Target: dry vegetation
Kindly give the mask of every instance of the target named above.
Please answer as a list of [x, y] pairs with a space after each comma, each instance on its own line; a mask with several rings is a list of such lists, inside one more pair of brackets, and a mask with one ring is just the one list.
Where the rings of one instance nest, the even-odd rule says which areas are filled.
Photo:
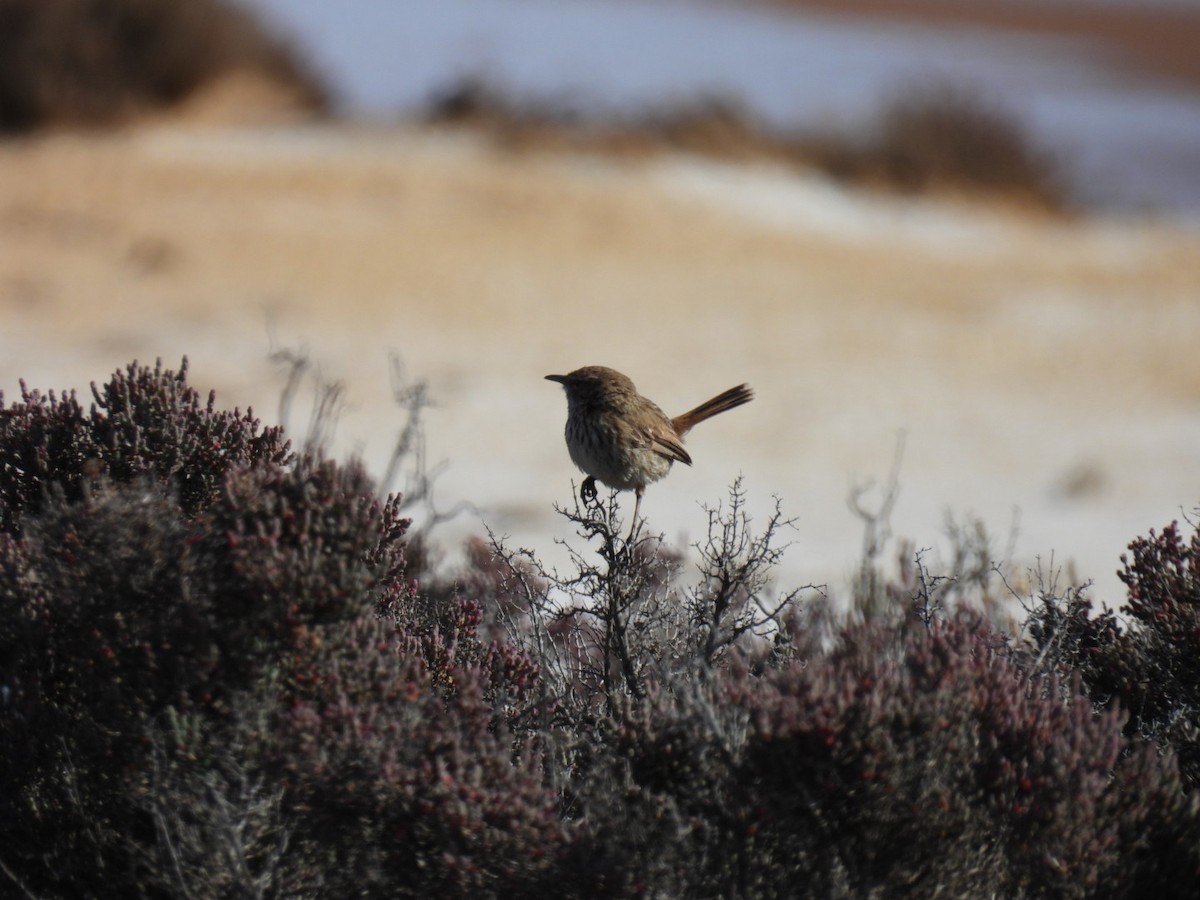
[[247, 13], [221, 0], [188, 0], [182, 3], [159, 0], [2, 0], [0, 8], [0, 132], [26, 132], [47, 127], [111, 125], [154, 110], [179, 104], [199, 89], [230, 73], [254, 73], [285, 88], [295, 105], [316, 112], [328, 107], [328, 93], [305, 62]]
[[1026, 3], [1009, 0], [763, 0], [771, 5], [861, 18], [874, 17], [886, 22], [964, 25], [996, 30], [1090, 39], [1109, 49], [1116, 63], [1194, 84], [1200, 84], [1200, 14], [1191, 3], [1079, 2], [1072, 0], [1035, 0]]
[[875, 128], [867, 135], [785, 133], [762, 125], [737, 101], [719, 97], [700, 98], [691, 103], [615, 117], [583, 112], [565, 103], [521, 101], [474, 77], [446, 89], [431, 102], [425, 116], [431, 123], [467, 126], [485, 131], [504, 147], [519, 151], [582, 151], [624, 156], [644, 156], [668, 150], [733, 161], [765, 161], [818, 170], [846, 183], [908, 193], [967, 193], [1027, 203], [1046, 210], [1061, 210], [1069, 203], [1056, 160], [1037, 148], [1015, 114], [977, 92], [942, 84], [909, 87], [897, 92], [884, 110]]
[[[1034, 148], [1015, 116], [978, 96], [942, 87], [906, 91], [887, 107], [875, 132], [859, 139], [830, 134], [786, 134], [764, 127], [735, 100], [698, 97], [694, 102], [612, 119], [588, 115], [569, 106], [507, 97], [475, 78], [451, 87], [431, 103], [427, 119], [484, 129], [507, 147], [521, 149], [579, 149], [624, 155], [668, 149], [732, 160], [768, 160], [817, 168], [842, 180], [903, 191], [980, 192], [1028, 201], [1044, 208], [1061, 208], [1067, 199], [1051, 162]], [[311, 112], [328, 110], [329, 93], [305, 61], [244, 11], [221, 0], [170, 3], [159, 0], [3, 0], [0, 11], [0, 132], [26, 132], [53, 126], [110, 125], [159, 109], [176, 107], [227, 75], [251, 73], [281, 89], [283, 102]]]
[[[1036, 584], [1020, 596], [1026, 615], [1008, 632], [981, 615], [1014, 598], [991, 564], [987, 540], [963, 537], [954, 567], [932, 572], [918, 552], [893, 576], [867, 551], [848, 620], [835, 614], [814, 589], [776, 590], [771, 581], [792, 524], [777, 510], [752, 528], [740, 485], [708, 517], [698, 568], [652, 535], [626, 545], [612, 499], [566, 509], [570, 563], [558, 569], [500, 539], [474, 542], [457, 572], [433, 571], [437, 536], [415, 535], [400, 497], [382, 497], [362, 466], [322, 457], [320, 421], [298, 453], [283, 432], [194, 389], [182, 369], [128, 365], [90, 393], [0, 395], [0, 895], [31, 897], [927, 897], [1102, 898], [1176, 895], [1200, 881], [1200, 535], [1175, 525], [1135, 541], [1121, 567], [1121, 614], [1091, 608], [1086, 591]], [[453, 317], [456, 356], [489, 356], [495, 382], [542, 361], [525, 323], [536, 314], [548, 335], [616, 346], [635, 311], [664, 358], [662, 332], [736, 295], [748, 322], [772, 321], [779, 346], [761, 356], [791, 406], [752, 405], [765, 409], [788, 458], [836, 443], [815, 395], [858, 408], [911, 368], [929, 333], [893, 334], [898, 318], [973, 319], [972, 335], [995, 331], [996, 296], [968, 289], [1069, 283], [1109, 307], [1086, 307], [1089, 323], [1114, 321], [1122, 340], [1159, 294], [1189, 323], [1193, 245], [1182, 239], [1123, 263], [1043, 224], [994, 257], [951, 259], [910, 246], [851, 248], [827, 238], [754, 230], [611, 175], [594, 182], [485, 155], [454, 161], [394, 139], [373, 155], [350, 138], [281, 167], [262, 135], [225, 135], [210, 144], [171, 133], [8, 145], [0, 205], [0, 299], [16, 323], [36, 322], [50, 364], [166, 319], [192, 343], [215, 333], [227, 364], [247, 335], [247, 301], [282, 294], [364, 356], [362, 323], [439, 358]], [[848, 177], [914, 190], [981, 182], [987, 190], [1022, 191], [1046, 174], [1006, 117], [952, 95], [895, 107], [874, 148], [827, 151]], [[14, 81], [13, 129], [109, 121], [185, 97], [208, 62], [182, 75], [155, 53], [130, 53], [141, 75], [105, 75], [97, 98], [71, 86], [72, 57], [47, 81]], [[787, 162], [787, 147], [727, 105], [704, 105], [605, 133], [599, 140]], [[1072, 348], [1068, 368], [1104, 361], [1103, 410], [1121, 407], [1111, 388], [1160, 359], [1155, 390], [1126, 386], [1138, 402], [1197, 384], [1185, 354], [1194, 331], [1178, 326], [1148, 349], [1128, 340]], [[481, 122], [514, 143], [587, 145], [597, 128], [463, 94], [438, 106], [442, 119]], [[1020, 371], [1024, 332], [984, 353], [961, 332], [940, 332], [934, 354], [967, 356], [978, 387]], [[477, 426], [457, 446], [467, 455], [490, 433], [486, 479], [503, 482], [504, 436], [537, 421], [508, 394], [497, 427]], [[813, 377], [852, 349], [879, 366], [868, 388], [844, 394]], [[833, 305], [852, 312], [806, 350], [794, 384], [781, 364]], [[122, 10], [120, 47], [138, 47], [153, 3], [69, 8]], [[397, 456], [417, 456], [424, 391], [394, 391], [410, 413]], [[397, 285], [435, 302], [441, 319], [396, 298]], [[806, 496], [803, 516], [825, 525], [831, 508]], [[594, 320], [597, 299], [610, 303], [614, 332]], [[1060, 378], [1062, 340], [1041, 364]], [[1029, 366], [1027, 383], [1048, 391], [1046, 372]], [[172, 27], [200, 25], [176, 3]], [[1000, 156], [971, 172], [983, 145]]]
[[1004, 582], [982, 569], [955, 582], [922, 565], [838, 617], [811, 588], [779, 593], [769, 581], [790, 523], [778, 513], [752, 529], [739, 485], [712, 511], [697, 573], [657, 539], [637, 531], [627, 542], [611, 497], [561, 511], [578, 530], [568, 570], [548, 571], [533, 553], [480, 542], [454, 578], [438, 577], [411, 553], [399, 497], [380, 498], [360, 467], [291, 452], [283, 431], [205, 401], [189, 384], [183, 370], [129, 366], [92, 391], [92, 404], [27, 389], [0, 410], [0, 889], [12, 897], [669, 897], [856, 898], [889, 897], [1133, 898], [1172, 894], [1200, 877], [1200, 802], [1198, 798], [1200, 535], [1172, 526], [1133, 543], [1121, 577], [1129, 590], [1124, 623], [1107, 609], [1095, 618], [1084, 595], [1039, 585], [1017, 633], [1002, 632], [976, 611], [993, 609]]

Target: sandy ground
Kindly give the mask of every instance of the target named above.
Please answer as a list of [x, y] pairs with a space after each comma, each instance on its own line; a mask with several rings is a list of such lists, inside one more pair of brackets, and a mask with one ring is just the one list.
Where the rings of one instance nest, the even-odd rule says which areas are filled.
[[696, 463], [649, 490], [644, 506], [652, 527], [685, 544], [704, 529], [702, 502], [716, 503], [739, 472], [760, 518], [776, 494], [798, 522], [781, 581], [843, 583], [858, 554], [860, 527], [845, 505], [851, 487], [887, 475], [899, 432], [907, 436], [895, 530], [922, 545], [938, 546], [945, 516], [980, 516], [995, 534], [995, 554], [1003, 557], [1016, 519], [1015, 562], [1054, 559], [1097, 581], [1101, 599], [1119, 603], [1114, 570], [1127, 540], [1196, 506], [1200, 490], [1200, 233], [1149, 220], [1066, 222], [945, 201], [917, 203], [848, 193], [826, 182], [766, 168], [736, 168], [684, 158], [631, 161], [505, 155], [466, 135], [328, 125], [257, 130], [149, 127], [110, 137], [61, 136], [0, 145], [0, 388], [11, 401], [20, 376], [38, 388], [82, 388], [131, 360], [191, 358], [193, 383], [274, 421], [283, 376], [267, 359], [271, 342], [306, 350], [348, 390], [337, 446], [380, 470], [401, 419], [388, 396], [388, 352], [397, 351], [412, 374], [428, 380], [439, 405], [429, 416], [429, 457], [449, 463], [439, 483], [443, 507], [468, 498], [480, 508], [444, 529], [451, 544], [487, 525], [556, 560], [552, 538], [570, 534], [550, 506], [568, 501], [573, 472], [561, 439], [566, 403], [543, 375], [597, 362], [621, 369], [672, 414], [742, 380], [756, 386], [756, 403], [702, 426], [688, 441]]

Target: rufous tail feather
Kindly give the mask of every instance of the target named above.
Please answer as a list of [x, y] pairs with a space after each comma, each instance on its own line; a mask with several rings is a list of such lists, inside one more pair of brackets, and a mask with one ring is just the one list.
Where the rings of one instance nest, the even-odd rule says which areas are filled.
[[672, 419], [672, 424], [676, 432], [681, 436], [697, 424], [718, 414], [749, 402], [755, 397], [749, 384], [742, 384], [720, 394], [691, 410]]

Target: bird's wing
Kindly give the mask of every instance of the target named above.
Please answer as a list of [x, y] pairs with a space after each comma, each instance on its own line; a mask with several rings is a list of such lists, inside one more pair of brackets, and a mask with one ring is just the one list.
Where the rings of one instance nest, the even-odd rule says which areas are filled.
[[655, 426], [646, 429], [644, 433], [650, 449], [654, 452], [663, 457], [692, 466], [692, 460], [677, 435], [669, 432], [664, 428]]

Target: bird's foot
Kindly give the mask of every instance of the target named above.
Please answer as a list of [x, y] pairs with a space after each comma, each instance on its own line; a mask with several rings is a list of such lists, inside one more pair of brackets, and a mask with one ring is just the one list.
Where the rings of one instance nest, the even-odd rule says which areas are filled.
[[598, 494], [596, 486], [596, 481], [594, 477], [588, 476], [582, 483], [580, 489], [580, 497], [586, 505], [596, 500]]

